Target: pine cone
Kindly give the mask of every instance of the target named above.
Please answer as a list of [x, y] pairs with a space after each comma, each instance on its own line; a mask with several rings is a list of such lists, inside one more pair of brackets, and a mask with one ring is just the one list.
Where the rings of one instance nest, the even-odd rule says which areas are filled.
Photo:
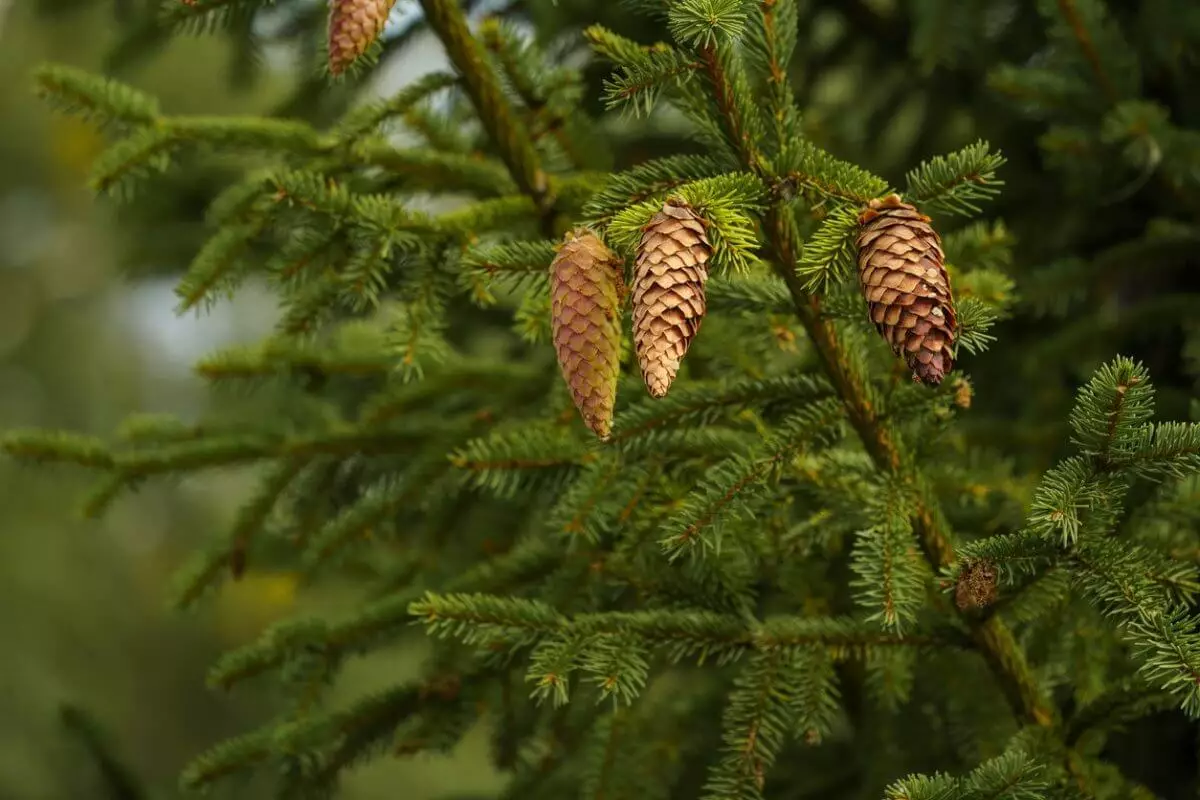
[[653, 397], [660, 398], [666, 395], [706, 313], [705, 286], [712, 249], [706, 235], [704, 221], [687, 205], [679, 201], [668, 200], [662, 211], [657, 213], [644, 229], [639, 248], [633, 288], [633, 332], [639, 364], [647, 389]]
[[338, 76], [367, 51], [370, 46], [382, 33], [395, 0], [330, 0], [330, 8], [328, 28], [328, 55], [330, 73]]
[[937, 386], [953, 367], [952, 349], [957, 329], [957, 320], [939, 236], [929, 224], [929, 219], [895, 194], [885, 198], [873, 200], [859, 218], [862, 229], [857, 239], [859, 278], [872, 322], [897, 355], [903, 355], [916, 381]]
[[620, 297], [622, 282], [618, 259], [592, 231], [582, 228], [569, 233], [559, 248], [551, 268], [551, 316], [552, 336], [559, 363], [575, 404], [588, 427], [603, 440], [607, 439], [611, 429], [619, 369], [620, 345]]
[[955, 604], [962, 610], [982, 609], [991, 605], [996, 601], [998, 574], [994, 564], [986, 560], [966, 562], [961, 569], [955, 587]]

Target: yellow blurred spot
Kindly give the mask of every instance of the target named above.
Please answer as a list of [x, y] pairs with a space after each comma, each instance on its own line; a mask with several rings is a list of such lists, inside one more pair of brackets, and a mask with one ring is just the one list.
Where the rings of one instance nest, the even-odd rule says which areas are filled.
[[296, 573], [282, 572], [248, 572], [238, 581], [225, 583], [215, 600], [215, 615], [217, 628], [222, 635], [234, 639], [243, 639], [256, 634], [272, 623], [289, 614], [295, 605], [299, 581]]
[[50, 136], [50, 147], [54, 162], [64, 173], [63, 178], [77, 184], [80, 177], [89, 173], [95, 160], [105, 147], [105, 141], [93, 126], [76, 118], [64, 116], [54, 116], [51, 123]]

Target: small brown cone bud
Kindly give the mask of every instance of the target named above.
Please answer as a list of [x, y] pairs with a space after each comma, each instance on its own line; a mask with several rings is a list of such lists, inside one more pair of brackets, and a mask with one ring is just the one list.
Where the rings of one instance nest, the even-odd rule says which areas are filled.
[[666, 395], [706, 313], [705, 287], [712, 250], [706, 234], [705, 223], [690, 207], [680, 201], [669, 200], [645, 227], [638, 250], [633, 289], [633, 336], [640, 368], [649, 393], [657, 399]]
[[998, 575], [995, 565], [986, 560], [966, 562], [961, 569], [955, 585], [955, 604], [962, 610], [982, 609], [987, 607], [996, 601]]
[[593, 232], [581, 228], [567, 235], [551, 265], [551, 315], [552, 337], [561, 369], [574, 401], [586, 425], [603, 440], [610, 434], [619, 372], [621, 272], [618, 259]]
[[395, 0], [329, 0], [328, 45], [329, 71], [335, 76], [341, 74], [368, 50], [371, 45], [382, 33]]
[[953, 368], [952, 350], [957, 330], [957, 320], [939, 236], [929, 223], [929, 219], [894, 194], [885, 198], [873, 200], [859, 218], [862, 229], [857, 240], [859, 277], [872, 322], [897, 355], [903, 355], [916, 381], [936, 386]]
[[971, 384], [965, 377], [959, 376], [953, 385], [954, 391], [954, 401], [955, 405], [963, 409], [968, 409], [971, 407], [973, 395], [973, 388]]

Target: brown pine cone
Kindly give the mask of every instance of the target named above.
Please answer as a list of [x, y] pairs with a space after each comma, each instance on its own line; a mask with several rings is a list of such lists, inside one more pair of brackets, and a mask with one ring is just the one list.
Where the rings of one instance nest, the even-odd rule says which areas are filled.
[[329, 69], [332, 75], [339, 75], [367, 51], [370, 46], [382, 33], [395, 0], [329, 0], [328, 47]]
[[706, 313], [705, 286], [712, 249], [706, 235], [705, 222], [683, 201], [668, 200], [662, 211], [657, 213], [645, 227], [638, 250], [633, 289], [633, 335], [640, 368], [649, 393], [657, 399], [666, 395]]
[[980, 560], [966, 562], [962, 567], [955, 585], [955, 604], [962, 610], [982, 609], [991, 605], [996, 601], [998, 576], [996, 566], [988, 560]]
[[936, 386], [953, 368], [952, 350], [957, 330], [957, 320], [939, 236], [929, 224], [929, 219], [895, 194], [885, 198], [873, 200], [858, 218], [862, 229], [857, 240], [860, 284], [868, 304], [870, 319], [897, 355], [903, 355], [916, 381]]
[[619, 260], [593, 232], [581, 227], [567, 235], [551, 266], [551, 317], [552, 337], [563, 376], [585, 423], [602, 440], [607, 439], [611, 430], [619, 370], [620, 346], [620, 298], [622, 282]]

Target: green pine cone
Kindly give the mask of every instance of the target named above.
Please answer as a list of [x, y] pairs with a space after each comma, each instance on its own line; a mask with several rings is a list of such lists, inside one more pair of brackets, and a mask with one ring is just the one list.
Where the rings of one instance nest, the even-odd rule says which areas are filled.
[[602, 440], [607, 439], [611, 430], [619, 370], [620, 344], [620, 301], [622, 282], [619, 260], [593, 231], [581, 228], [567, 234], [551, 267], [552, 336], [559, 364], [575, 404], [588, 427]]

